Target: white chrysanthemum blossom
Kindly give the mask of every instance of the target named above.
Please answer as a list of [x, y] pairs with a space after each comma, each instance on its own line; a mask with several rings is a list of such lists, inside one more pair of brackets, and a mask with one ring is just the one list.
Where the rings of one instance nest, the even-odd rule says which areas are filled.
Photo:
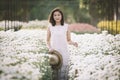
[[[46, 32], [47, 31], [41, 30], [22, 30], [15, 32], [11, 31], [3, 32], [5, 31], [0, 31], [0, 64], [1, 62], [0, 69], [1, 76], [0, 79], [3, 80], [12, 80], [12, 78], [23, 79], [21, 78], [32, 80], [36, 80], [43, 79], [41, 78], [45, 75], [50, 77], [51, 76], [49, 72], [48, 71], [51, 71], [50, 68], [48, 57], [48, 54], [46, 54], [46, 50], [45, 49], [47, 48], [45, 44], [46, 36], [45, 38]], [[99, 34], [83, 34], [77, 35], [73, 33], [71, 33], [72, 40], [78, 42], [78, 48], [75, 47], [70, 45], [68, 46], [70, 54], [69, 65], [69, 72], [70, 80], [107, 80], [105, 79], [112, 80], [119, 79], [120, 72], [119, 74], [120, 66], [120, 36], [119, 34], [114, 36], [109, 34], [103, 34], [105, 33]]]

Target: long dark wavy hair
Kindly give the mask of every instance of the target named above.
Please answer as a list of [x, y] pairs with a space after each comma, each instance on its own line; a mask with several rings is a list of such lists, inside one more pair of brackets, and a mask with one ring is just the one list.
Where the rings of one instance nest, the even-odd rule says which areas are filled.
[[61, 21], [61, 25], [64, 25], [64, 19], [63, 12], [58, 8], [56, 8], [52, 10], [49, 16], [49, 21], [52, 25], [53, 26], [57, 25], [56, 24], [56, 23], [53, 17], [54, 12], [58, 11], [58, 13], [59, 11], [62, 17]]

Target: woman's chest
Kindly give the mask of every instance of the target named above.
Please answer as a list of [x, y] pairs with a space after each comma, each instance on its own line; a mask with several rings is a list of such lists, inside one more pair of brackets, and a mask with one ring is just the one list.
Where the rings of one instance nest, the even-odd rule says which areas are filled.
[[51, 35], [61, 36], [66, 35], [66, 31], [64, 27], [53, 27], [51, 30]]

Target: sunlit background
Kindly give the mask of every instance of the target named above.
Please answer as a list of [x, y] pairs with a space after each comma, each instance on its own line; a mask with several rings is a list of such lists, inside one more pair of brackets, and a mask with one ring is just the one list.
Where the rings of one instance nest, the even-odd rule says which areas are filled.
[[[1, 0], [0, 3], [0, 21], [1, 21], [5, 20], [6, 25], [4, 26], [6, 31], [8, 27], [9, 28], [14, 26], [11, 26], [11, 24], [13, 25], [15, 24], [13, 23], [10, 24], [9, 23], [11, 22], [8, 21], [13, 21], [28, 22], [32, 20], [47, 20], [51, 10], [57, 7], [60, 7], [64, 14], [65, 20], [66, 22], [71, 24], [72, 23], [87, 23], [92, 25], [96, 27], [101, 29], [102, 30], [108, 30], [109, 33], [116, 34], [120, 33], [120, 1], [118, 0]], [[7, 27], [7, 24], [9, 25]]]

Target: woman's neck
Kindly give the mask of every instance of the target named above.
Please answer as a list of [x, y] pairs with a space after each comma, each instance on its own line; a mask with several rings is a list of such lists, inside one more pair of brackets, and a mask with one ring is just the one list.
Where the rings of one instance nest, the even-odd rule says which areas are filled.
[[60, 22], [56, 22], [56, 25], [61, 25]]

